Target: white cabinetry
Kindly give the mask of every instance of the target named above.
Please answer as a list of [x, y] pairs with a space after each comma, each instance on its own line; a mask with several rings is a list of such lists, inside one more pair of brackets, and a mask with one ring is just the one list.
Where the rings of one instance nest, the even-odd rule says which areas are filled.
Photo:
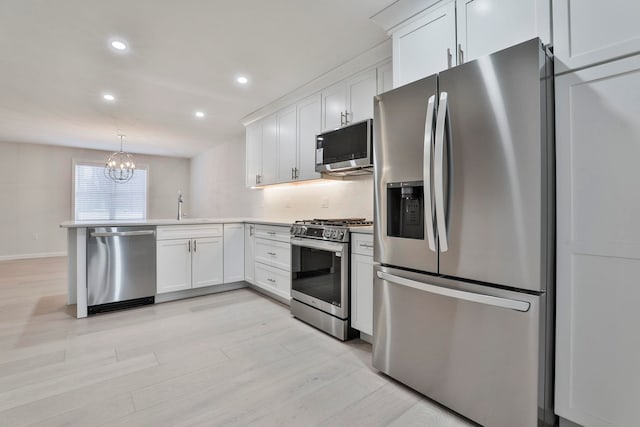
[[[636, 188], [640, 178], [640, 120], [639, 90], [640, 86], [640, 55], [627, 58], [556, 77], [557, 212], [557, 312], [555, 410], [561, 417], [586, 426], [630, 426], [638, 424], [637, 404], [640, 393], [640, 342], [637, 331], [640, 320], [638, 279], [640, 275], [640, 201]], [[598, 23], [607, 27], [606, 10], [611, 5], [605, 2], [602, 7], [603, 17]], [[575, 1], [570, 4], [581, 8], [581, 1]], [[601, 32], [594, 24], [592, 31]]]
[[373, 98], [377, 92], [377, 76], [375, 68], [360, 73], [323, 91], [322, 94], [323, 103], [322, 107], [323, 129], [325, 131], [335, 129], [348, 124], [371, 118], [373, 117]]
[[194, 288], [223, 284], [223, 247], [222, 224], [207, 226], [175, 226], [157, 227], [157, 293], [160, 294]]
[[224, 224], [224, 283], [231, 283], [244, 280], [244, 257], [245, 253], [244, 242], [244, 224], [239, 223], [237, 224]]
[[544, 44], [550, 43], [550, 19], [551, 13], [549, 0], [456, 0], [457, 14], [457, 33], [459, 62], [467, 62], [538, 36]]
[[262, 172], [262, 122], [261, 121], [250, 124], [246, 128], [246, 186], [250, 187], [258, 185], [259, 183]]
[[373, 335], [373, 238], [372, 234], [362, 234], [352, 233], [351, 258], [351, 326], [355, 329], [368, 335]]
[[191, 242], [192, 275], [191, 282], [192, 288], [206, 287], [223, 283], [223, 237], [210, 237], [208, 238], [194, 238]]
[[390, 61], [385, 63], [378, 67], [377, 74], [377, 93], [380, 94], [388, 91], [393, 89], [393, 69], [392, 62]]
[[392, 32], [393, 52], [394, 86], [398, 87], [426, 76], [436, 73], [456, 64], [455, 54], [456, 50], [455, 3], [453, 2], [425, 11], [415, 19]]
[[244, 247], [244, 273], [245, 279], [248, 283], [255, 284], [255, 224], [245, 224], [244, 229], [245, 242]]
[[295, 179], [297, 173], [298, 165], [297, 150], [298, 152], [297, 135], [297, 111], [295, 105], [277, 114], [278, 144], [277, 152], [278, 158], [278, 182], [287, 182]]
[[[396, 87], [419, 79], [527, 40], [539, 36], [545, 44], [551, 41], [550, 30], [551, 14], [548, 0], [458, 0], [449, 2], [439, 3], [428, 2], [429, 8], [402, 23], [389, 21], [383, 24], [390, 26], [393, 40], [393, 55], [394, 83]], [[387, 16], [397, 21], [400, 17], [388, 12]], [[401, 7], [403, 2], [397, 2], [397, 7]]]
[[255, 225], [254, 231], [255, 251], [254, 267], [255, 271], [255, 278], [252, 284], [286, 301], [290, 301], [291, 285], [291, 264], [290, 231], [289, 227], [263, 225]]
[[640, 27], [638, 23], [640, 16], [640, 2], [636, 0], [553, 0], [553, 20], [555, 71], [559, 73], [569, 70], [587, 66], [640, 52]]
[[191, 288], [191, 253], [190, 251], [191, 239], [176, 239], [174, 240], [157, 241], [157, 256], [156, 260], [157, 266], [157, 293], [165, 293], [183, 290]]
[[322, 124], [322, 114], [321, 110], [322, 102], [320, 94], [317, 94], [302, 101], [297, 104], [298, 159], [298, 171], [296, 179], [305, 180], [320, 178], [320, 174], [315, 171], [316, 135], [321, 132]]
[[277, 115], [271, 115], [262, 120], [262, 172], [258, 183], [264, 185], [278, 182], [278, 152], [277, 148], [278, 144], [278, 119]]

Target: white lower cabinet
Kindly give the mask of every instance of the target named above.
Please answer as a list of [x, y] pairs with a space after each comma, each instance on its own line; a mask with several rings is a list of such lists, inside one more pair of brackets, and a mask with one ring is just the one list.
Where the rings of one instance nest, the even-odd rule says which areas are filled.
[[245, 278], [244, 280], [251, 284], [255, 284], [255, 224], [245, 224], [244, 227], [245, 244], [244, 245], [244, 274]]
[[223, 282], [223, 237], [216, 237], [214, 238], [192, 239], [192, 251], [191, 255], [192, 267], [191, 282], [192, 288], [196, 288], [222, 284]]
[[250, 240], [253, 239], [254, 246], [253, 249], [254, 256], [253, 268], [255, 275], [252, 284], [281, 298], [284, 300], [289, 301], [291, 297], [291, 262], [290, 227], [262, 225], [255, 225], [253, 229], [253, 235], [248, 236]]
[[224, 224], [224, 269], [224, 283], [231, 283], [244, 280], [244, 224], [239, 223], [237, 224]]
[[352, 241], [351, 258], [351, 296], [350, 300], [351, 308], [351, 326], [355, 329], [368, 335], [373, 335], [373, 240], [373, 236], [369, 234], [360, 234], [352, 233], [351, 237]]
[[640, 120], [640, 54], [627, 58], [556, 77], [557, 225], [557, 273], [555, 410], [558, 415], [580, 425], [597, 427], [638, 426], [637, 404], [640, 393], [640, 342], [637, 328], [640, 323], [640, 311], [637, 304], [640, 299], [640, 226], [640, 200], [636, 186], [640, 179]]
[[157, 241], [157, 294], [183, 290], [191, 288], [191, 254], [189, 250], [191, 239], [179, 239], [177, 240], [171, 240]]
[[290, 298], [290, 289], [291, 275], [289, 271], [287, 271], [260, 263], [256, 263], [255, 267], [256, 279], [256, 285], [268, 290], [287, 299]]
[[157, 232], [158, 239], [156, 251], [157, 267], [157, 293], [159, 294], [216, 285], [223, 283], [223, 247], [222, 226], [218, 224], [208, 227], [192, 227], [186, 226], [158, 227]]

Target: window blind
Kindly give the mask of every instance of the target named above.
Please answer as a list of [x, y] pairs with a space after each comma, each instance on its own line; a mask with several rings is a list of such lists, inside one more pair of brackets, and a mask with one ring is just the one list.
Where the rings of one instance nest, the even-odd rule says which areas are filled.
[[141, 220], [147, 218], [147, 185], [148, 171], [144, 168], [136, 169], [132, 179], [126, 183], [118, 184], [104, 175], [104, 164], [75, 163], [75, 186], [74, 218], [78, 221], [103, 220]]

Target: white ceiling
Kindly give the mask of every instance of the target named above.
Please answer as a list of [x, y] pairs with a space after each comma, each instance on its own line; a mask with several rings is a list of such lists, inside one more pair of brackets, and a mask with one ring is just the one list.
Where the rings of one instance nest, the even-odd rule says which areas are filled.
[[[40, 143], [113, 150], [119, 147], [117, 133], [125, 133], [125, 149], [136, 152], [190, 157], [218, 142], [236, 138], [242, 133], [241, 118], [383, 41], [388, 36], [368, 18], [393, 1], [388, 0], [94, 0], [0, 0], [0, 141]], [[123, 38], [131, 46], [128, 53], [117, 53], [108, 45], [111, 38]], [[239, 72], [250, 77], [250, 84], [241, 88], [234, 79]], [[105, 102], [101, 97], [107, 91], [118, 97], [114, 103]], [[206, 119], [195, 119], [195, 110], [206, 111]]]

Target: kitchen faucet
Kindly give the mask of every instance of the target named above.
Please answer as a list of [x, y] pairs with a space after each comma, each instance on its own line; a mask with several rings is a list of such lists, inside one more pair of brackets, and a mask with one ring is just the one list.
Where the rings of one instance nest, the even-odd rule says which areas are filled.
[[181, 191], [179, 191], [178, 194], [178, 209], [177, 220], [182, 220], [183, 213], [182, 212], [183, 196]]

